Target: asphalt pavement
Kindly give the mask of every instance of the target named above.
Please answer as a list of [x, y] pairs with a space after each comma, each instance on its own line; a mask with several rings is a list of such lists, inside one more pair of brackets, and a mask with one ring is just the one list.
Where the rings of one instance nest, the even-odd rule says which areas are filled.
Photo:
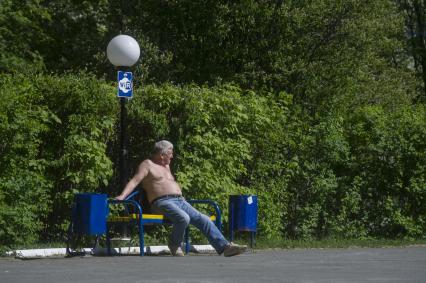
[[67, 258], [62, 257], [25, 260], [10, 258], [0, 258], [0, 282], [5, 283], [11, 282], [15, 283], [24, 282], [38, 283], [53, 282], [100, 282], [104, 283], [121, 282], [141, 282], [154, 283], [191, 282], [211, 283], [230, 282], [234, 283], [259, 282], [337, 282], [342, 283], [351, 282], [426, 282], [426, 246], [413, 246], [400, 248], [378, 248], [318, 249], [262, 250], [249, 251], [239, 256], [227, 258], [216, 255], [198, 255], [194, 254], [179, 258], [166, 255], [158, 256], [119, 256], [105, 257], [91, 256]]

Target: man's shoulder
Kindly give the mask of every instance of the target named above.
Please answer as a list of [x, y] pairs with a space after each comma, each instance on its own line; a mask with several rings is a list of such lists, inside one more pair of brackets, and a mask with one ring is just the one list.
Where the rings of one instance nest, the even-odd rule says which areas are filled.
[[150, 159], [146, 159], [142, 161], [140, 165], [141, 166], [146, 167], [150, 167], [154, 164]]
[[144, 159], [140, 164], [138, 169], [139, 173], [147, 174], [153, 170], [153, 165], [154, 163], [149, 159]]

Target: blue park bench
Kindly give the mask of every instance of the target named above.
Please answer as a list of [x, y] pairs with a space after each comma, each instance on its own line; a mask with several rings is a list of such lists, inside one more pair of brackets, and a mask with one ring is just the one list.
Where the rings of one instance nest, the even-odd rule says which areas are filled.
[[[113, 199], [108, 200], [108, 204], [111, 206], [124, 206], [125, 215], [109, 215], [107, 219], [107, 228], [106, 237], [107, 251], [108, 255], [111, 255], [111, 239], [110, 230], [115, 225], [133, 225], [137, 227], [138, 233], [140, 252], [140, 256], [144, 256], [144, 237], [145, 231], [144, 226], [156, 224], [159, 225], [172, 224], [163, 214], [157, 214], [145, 213], [147, 210], [137, 198], [139, 194], [139, 191], [135, 191], [122, 201]], [[206, 204], [212, 206], [214, 210], [214, 214], [208, 216], [222, 232], [221, 212], [217, 203], [211, 200], [187, 200], [191, 205], [198, 204]], [[189, 225], [185, 234], [185, 252], [186, 254], [190, 251], [189, 234]]]

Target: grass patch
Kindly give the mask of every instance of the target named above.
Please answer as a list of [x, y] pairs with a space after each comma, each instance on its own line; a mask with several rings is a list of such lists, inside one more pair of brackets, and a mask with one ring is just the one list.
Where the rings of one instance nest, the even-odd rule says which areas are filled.
[[[298, 248], [301, 249], [324, 248], [341, 248], [364, 247], [369, 248], [392, 247], [398, 247], [414, 245], [426, 245], [426, 239], [382, 239], [367, 238], [363, 239], [333, 239], [311, 240], [300, 240], [278, 239], [257, 239], [255, 249], [281, 248], [286, 249], [294, 249]], [[239, 240], [240, 242], [243, 240]]]
[[50, 242], [46, 243], [35, 243], [24, 245], [18, 245], [13, 248], [13, 250], [18, 250], [35, 249], [39, 249], [58, 248], [63, 248], [67, 245], [66, 244], [65, 242]]

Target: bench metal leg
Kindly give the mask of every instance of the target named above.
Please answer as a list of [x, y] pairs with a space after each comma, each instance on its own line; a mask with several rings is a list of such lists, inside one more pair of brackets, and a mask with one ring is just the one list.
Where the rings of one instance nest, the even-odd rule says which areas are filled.
[[110, 231], [110, 224], [109, 226], [107, 222], [106, 238], [107, 252], [108, 257], [109, 256], [111, 256], [111, 243], [110, 234], [109, 229]]
[[138, 224], [139, 240], [140, 252], [140, 256], [144, 256], [144, 230], [142, 221], [142, 217], [140, 217]]
[[185, 234], [185, 254], [188, 254], [190, 250], [190, 243], [188, 242], [190, 242], [189, 238], [190, 240], [189, 233], [189, 225], [186, 229]]

